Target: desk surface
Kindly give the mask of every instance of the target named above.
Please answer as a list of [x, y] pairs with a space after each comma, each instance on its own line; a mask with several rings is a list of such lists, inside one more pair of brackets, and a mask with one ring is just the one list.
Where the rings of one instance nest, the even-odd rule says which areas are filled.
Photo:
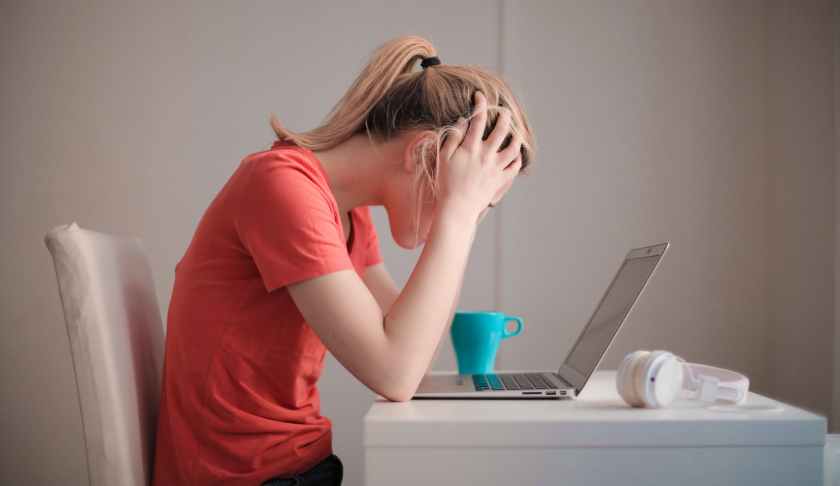
[[598, 371], [579, 397], [571, 400], [414, 400], [407, 402], [391, 402], [379, 397], [365, 416], [365, 445], [370, 447], [385, 446], [469, 446], [479, 444], [486, 446], [616, 447], [639, 446], [676, 446], [823, 445], [825, 440], [826, 422], [824, 417], [751, 392], [746, 403], [740, 407], [721, 405], [713, 406], [697, 401], [679, 399], [666, 409], [637, 409], [626, 406], [615, 389], [615, 371]]

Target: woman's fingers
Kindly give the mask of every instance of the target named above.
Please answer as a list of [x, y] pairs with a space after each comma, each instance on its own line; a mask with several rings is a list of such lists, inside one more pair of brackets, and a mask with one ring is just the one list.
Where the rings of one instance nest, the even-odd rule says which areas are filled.
[[465, 132], [467, 124], [466, 120], [463, 118], [459, 118], [458, 122], [454, 125], [454, 129], [447, 132], [446, 139], [441, 148], [441, 155], [447, 160], [449, 160], [462, 142]]
[[514, 182], [514, 178], [518, 173], [521, 166], [521, 155], [513, 161], [509, 167], [501, 171], [502, 182], [490, 203], [494, 206], [498, 205], [512, 186]]
[[514, 134], [510, 144], [504, 149], [498, 153], [498, 157], [497, 166], [501, 168], [505, 168], [515, 159], [521, 155], [522, 139], [520, 135]]
[[[487, 128], [487, 100], [481, 92], [476, 91], [474, 109], [470, 119], [461, 119], [447, 132], [440, 148], [440, 157], [450, 163], [444, 164], [440, 171], [440, 204], [454, 204], [459, 205], [470, 214], [480, 215], [485, 214], [488, 203], [493, 204], [504, 196], [521, 168], [522, 164], [520, 153], [522, 145], [522, 137], [510, 131], [512, 114], [509, 109], [502, 107], [493, 130], [489, 133], [486, 141], [481, 140]], [[511, 138], [509, 147], [499, 150], [507, 137]]]
[[522, 159], [521, 154], [507, 167], [502, 171], [505, 176], [510, 180], [511, 180], [518, 175], [520, 170], [522, 166]]
[[471, 116], [467, 133], [463, 143], [468, 148], [474, 150], [478, 148], [483, 136], [486, 125], [486, 111], [487, 103], [485, 97], [480, 91], [476, 91], [474, 95], [475, 103], [475, 108]]
[[488, 206], [480, 212], [478, 219], [478, 223], [479, 221], [479, 224], [489, 211], [489, 206]]
[[498, 151], [508, 133], [512, 115], [510, 110], [506, 108], [503, 108], [501, 113], [498, 117], [494, 128], [488, 138], [484, 143], [486, 148], [486, 153], [492, 154]]

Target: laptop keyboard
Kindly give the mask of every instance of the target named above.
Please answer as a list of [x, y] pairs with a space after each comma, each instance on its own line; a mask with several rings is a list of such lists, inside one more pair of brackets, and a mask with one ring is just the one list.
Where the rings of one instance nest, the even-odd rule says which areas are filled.
[[557, 388], [539, 373], [508, 373], [504, 374], [475, 374], [471, 375], [477, 391], [495, 390], [553, 390]]

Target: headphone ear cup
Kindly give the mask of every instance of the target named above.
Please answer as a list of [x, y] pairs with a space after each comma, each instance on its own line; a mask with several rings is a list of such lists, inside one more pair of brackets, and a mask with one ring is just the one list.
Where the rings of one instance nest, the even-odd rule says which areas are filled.
[[621, 398], [629, 405], [631, 405], [630, 401], [631, 399], [629, 394], [626, 390], [627, 386], [626, 381], [627, 372], [633, 353], [628, 353], [622, 360], [617, 370], [615, 383], [616, 387], [616, 390]]
[[653, 408], [657, 408], [657, 404], [651, 394], [648, 382], [651, 369], [656, 360], [665, 354], [671, 354], [666, 351], [652, 351], [642, 358], [634, 371], [633, 379], [633, 383], [640, 402], [646, 407]]
[[638, 392], [634, 378], [639, 365], [650, 353], [649, 351], [639, 350], [627, 355], [622, 362], [617, 375], [617, 389], [619, 394], [627, 404], [636, 407], [641, 407], [644, 405]]
[[653, 374], [648, 380], [647, 386], [651, 389], [648, 397], [658, 407], [666, 407], [674, 400], [682, 389], [683, 383], [683, 366], [675, 356], [670, 354], [662, 358], [658, 364], [651, 364], [657, 368], [652, 370]]

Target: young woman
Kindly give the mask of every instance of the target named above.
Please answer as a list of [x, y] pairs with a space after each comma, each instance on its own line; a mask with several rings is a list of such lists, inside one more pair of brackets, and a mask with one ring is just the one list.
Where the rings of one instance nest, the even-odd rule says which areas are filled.
[[[524, 113], [504, 81], [478, 67], [441, 64], [432, 45], [424, 38], [409, 36], [394, 39], [382, 45], [322, 125], [306, 133], [290, 133], [272, 115], [272, 125], [279, 138], [269, 150], [247, 155], [207, 209], [186, 252], [178, 264], [168, 315], [163, 381], [157, 440], [154, 485], [341, 484], [342, 462], [332, 453], [330, 420], [321, 416], [317, 383], [327, 348], [362, 384], [391, 401], [409, 401], [431, 363], [456, 306], [465, 267], [479, 221], [503, 196], [533, 156], [533, 138]], [[426, 244], [403, 290], [398, 289], [383, 264], [369, 210], [372, 204], [386, 208], [392, 237], [403, 248]]]

